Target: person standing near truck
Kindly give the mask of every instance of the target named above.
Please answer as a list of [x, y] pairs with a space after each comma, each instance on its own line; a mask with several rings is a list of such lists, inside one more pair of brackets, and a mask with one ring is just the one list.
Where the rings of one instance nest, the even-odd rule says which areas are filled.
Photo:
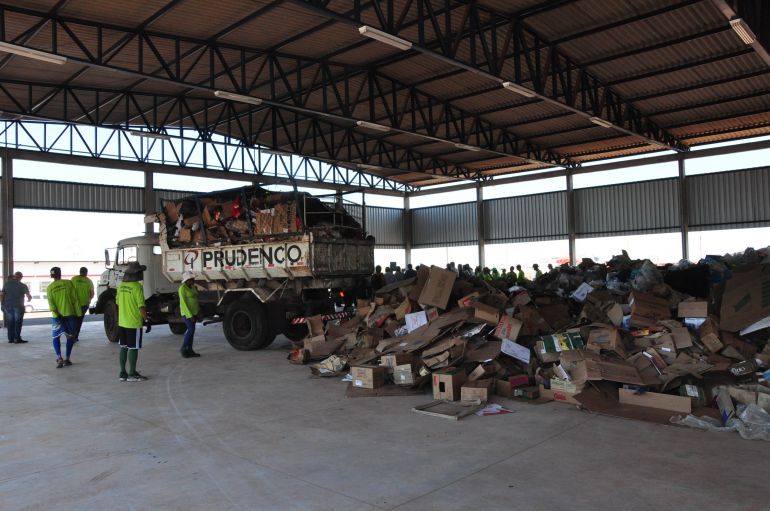
[[88, 268], [82, 266], [79, 271], [79, 276], [73, 277], [71, 281], [74, 287], [77, 302], [80, 312], [77, 323], [77, 329], [76, 331], [78, 338], [80, 333], [84, 317], [93, 298], [94, 294], [94, 287], [91, 279], [87, 277], [88, 272]]
[[187, 358], [200, 357], [200, 354], [194, 352], [192, 347], [196, 324], [197, 317], [200, 311], [199, 306], [197, 289], [195, 286], [195, 274], [191, 271], [184, 271], [182, 278], [182, 283], [178, 291], [180, 307], [180, 312], [183, 318], [186, 328], [182, 345], [180, 350], [182, 357]]
[[[139, 382], [149, 379], [138, 373], [136, 369], [139, 351], [142, 345], [142, 327], [146, 325], [148, 333], [151, 328], [147, 322], [143, 285], [141, 283], [146, 266], [140, 264], [132, 260], [124, 272], [123, 279], [116, 292], [117, 296], [120, 355], [119, 353], [120, 370], [119, 381]], [[129, 372], [126, 371], [126, 364], [127, 360], [129, 364]]]
[[[77, 329], [79, 310], [74, 287], [71, 281], [61, 279], [61, 269], [57, 267], [52, 267], [49, 274], [53, 280], [46, 289], [47, 298], [52, 317], [52, 340], [54, 350], [57, 356], [56, 367], [60, 368], [72, 365], [70, 358], [73, 347], [77, 340]], [[64, 333], [66, 340], [65, 358], [62, 358], [60, 337]]]
[[16, 272], [13, 277], [9, 278], [0, 292], [0, 299], [6, 318], [6, 326], [9, 343], [16, 343], [20, 344], [28, 342], [21, 338], [21, 332], [23, 321], [24, 311], [24, 297], [27, 296], [27, 301], [31, 301], [31, 297], [28, 287], [21, 282], [23, 276], [21, 272]]

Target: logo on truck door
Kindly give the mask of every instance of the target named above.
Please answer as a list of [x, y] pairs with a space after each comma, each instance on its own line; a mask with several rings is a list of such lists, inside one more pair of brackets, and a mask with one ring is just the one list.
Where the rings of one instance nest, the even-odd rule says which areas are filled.
[[291, 244], [286, 246], [281, 245], [213, 250], [207, 250], [203, 252], [203, 266], [207, 268], [212, 267], [265, 266], [270, 265], [282, 265], [287, 262], [293, 264], [301, 261], [305, 258], [301, 245]]
[[198, 258], [200, 254], [196, 251], [191, 251], [184, 254], [184, 266], [188, 266], [192, 269], [195, 262]]

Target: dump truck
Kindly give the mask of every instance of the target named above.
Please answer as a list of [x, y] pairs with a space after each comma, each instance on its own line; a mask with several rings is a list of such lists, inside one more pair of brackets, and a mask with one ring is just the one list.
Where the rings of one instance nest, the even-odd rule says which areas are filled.
[[236, 350], [253, 350], [267, 347], [279, 333], [298, 339], [308, 332], [304, 322], [307, 317], [321, 315], [327, 319], [349, 314], [356, 298], [366, 293], [367, 281], [374, 269], [374, 240], [348, 211], [338, 195], [331, 201], [300, 192], [276, 193], [254, 186], [161, 201], [161, 211], [144, 219], [159, 224], [158, 233], [121, 240], [116, 248], [105, 250], [106, 269], [97, 286], [97, 301], [90, 313], [103, 314], [106, 337], [112, 342], [118, 341], [116, 290], [129, 263], [135, 261], [147, 266], [143, 282], [150, 325], [168, 324], [173, 333], [182, 334], [185, 330], [177, 293], [184, 271], [195, 272], [204, 324], [221, 322], [226, 340]]

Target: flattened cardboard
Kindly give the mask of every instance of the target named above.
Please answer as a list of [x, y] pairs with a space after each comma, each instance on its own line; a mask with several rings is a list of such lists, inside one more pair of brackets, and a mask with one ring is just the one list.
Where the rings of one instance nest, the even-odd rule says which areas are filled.
[[621, 383], [640, 385], [646, 385], [645, 381], [634, 366], [625, 361], [606, 357], [587, 350], [570, 350], [561, 353], [561, 363], [569, 372], [575, 384], [579, 385], [589, 381], [606, 380]]
[[461, 388], [461, 401], [480, 401], [483, 403], [488, 401], [492, 393], [492, 387], [494, 380], [490, 379], [484, 379], [482, 380], [468, 381], [463, 384]]
[[498, 309], [490, 305], [484, 304], [480, 302], [474, 302], [473, 306], [475, 310], [474, 318], [494, 326], [498, 325], [500, 313]]
[[770, 264], [760, 264], [748, 271], [734, 274], [726, 283], [722, 299], [720, 315], [722, 329], [731, 332], [736, 332], [770, 315], [770, 268]]
[[411, 306], [411, 302], [407, 297], [394, 311], [396, 319], [400, 321], [404, 320], [405, 316], [412, 311]]
[[597, 328], [590, 331], [588, 339], [588, 347], [593, 346], [601, 350], [613, 351], [625, 359], [628, 355], [622, 344], [620, 334], [618, 330], [614, 328]]
[[556, 389], [546, 389], [543, 385], [539, 385], [538, 387], [541, 398], [546, 398], [558, 402], [581, 406], [580, 405], [581, 403], [574, 398], [576, 394]]
[[708, 318], [703, 322], [698, 330], [700, 341], [707, 349], [713, 353], [718, 353], [724, 346], [719, 337], [719, 326], [712, 318]]
[[509, 380], [499, 379], [495, 381], [495, 394], [501, 397], [510, 398], [513, 396], [512, 391], [513, 388]]
[[704, 318], [708, 317], [708, 301], [683, 301], [678, 304], [678, 318]]
[[406, 386], [394, 385], [386, 385], [373, 389], [356, 387], [349, 383], [345, 394], [347, 398], [370, 397], [381, 397], [402, 396], [421, 395], [425, 393], [421, 388], [411, 388]]
[[689, 331], [686, 327], [672, 327], [671, 330], [671, 335], [674, 341], [675, 346], [677, 350], [687, 349], [693, 345], [692, 340], [692, 336]]
[[753, 384], [749, 385], [734, 385], [729, 387], [728, 390], [730, 397], [740, 404], [756, 404], [766, 411], [770, 413], [770, 388], [760, 385]]
[[457, 277], [455, 272], [443, 269], [436, 266], [431, 266], [428, 277], [417, 301], [423, 305], [431, 305], [443, 309], [447, 308], [453, 285]]
[[308, 351], [310, 359], [316, 360], [325, 358], [336, 352], [341, 347], [345, 340], [339, 340], [327, 341], [325, 337], [322, 335], [304, 340], [304, 349]]
[[324, 325], [322, 317], [323, 316], [317, 315], [316, 316], [308, 317], [306, 323], [311, 337], [319, 336], [324, 334]]
[[477, 298], [481, 297], [481, 292], [475, 291], [461, 298], [457, 301], [458, 307], [472, 307]]
[[424, 265], [420, 265], [417, 269], [417, 275], [415, 278], [415, 282], [408, 296], [410, 299], [419, 303], [424, 303], [419, 301], [420, 296], [424, 288], [429, 276], [430, 272], [430, 268]]
[[380, 357], [380, 365], [389, 369], [389, 372], [392, 372], [397, 366], [408, 365], [411, 367], [414, 361], [414, 355], [411, 353], [400, 353], [396, 354], [392, 354], [384, 355]]
[[576, 395], [575, 398], [583, 408], [593, 413], [618, 417], [640, 420], [662, 424], [670, 424], [670, 418], [677, 413], [671, 411], [619, 403], [618, 390], [611, 385], [599, 385], [598, 388], [594, 386], [587, 387], [584, 391]]
[[501, 352], [501, 341], [493, 341], [489, 340], [481, 346], [471, 351], [466, 351], [464, 359], [467, 362], [482, 362], [497, 358]]
[[654, 392], [643, 392], [639, 393], [634, 390], [622, 388], [619, 391], [619, 403], [663, 410], [685, 414], [690, 414], [692, 411], [692, 402], [690, 398], [676, 395], [663, 394]]
[[650, 294], [632, 291], [630, 299], [631, 311], [630, 325], [636, 327], [646, 327], [655, 324], [658, 320], [669, 319], [671, 315], [670, 307], [667, 301]]
[[501, 368], [500, 364], [494, 361], [480, 364], [474, 368], [474, 369], [467, 377], [467, 381], [472, 382], [480, 379], [484, 379], [492, 376], [500, 370]]
[[496, 328], [494, 332], [494, 336], [499, 339], [507, 339], [512, 341], [516, 341], [522, 326], [522, 321], [507, 315], [502, 315], [500, 318]]
[[412, 412], [454, 420], [458, 420], [474, 413], [484, 406], [481, 402], [467, 402], [459, 401], [455, 402], [443, 400], [436, 400], [432, 402], [412, 408]]

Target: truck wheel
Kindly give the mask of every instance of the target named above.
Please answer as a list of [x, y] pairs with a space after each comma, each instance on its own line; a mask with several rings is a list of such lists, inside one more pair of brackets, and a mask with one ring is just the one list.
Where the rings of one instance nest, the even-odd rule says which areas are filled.
[[103, 320], [105, 333], [108, 340], [113, 343], [119, 341], [118, 313], [118, 309], [115, 301], [109, 300], [104, 305]]
[[186, 325], [183, 323], [179, 323], [170, 322], [169, 327], [172, 333], [176, 335], [183, 335], [186, 331]]
[[233, 348], [243, 351], [255, 350], [265, 348], [273, 341], [274, 337], [270, 332], [267, 316], [264, 307], [253, 299], [239, 299], [230, 304], [225, 313], [223, 324], [223, 331], [228, 342]]

